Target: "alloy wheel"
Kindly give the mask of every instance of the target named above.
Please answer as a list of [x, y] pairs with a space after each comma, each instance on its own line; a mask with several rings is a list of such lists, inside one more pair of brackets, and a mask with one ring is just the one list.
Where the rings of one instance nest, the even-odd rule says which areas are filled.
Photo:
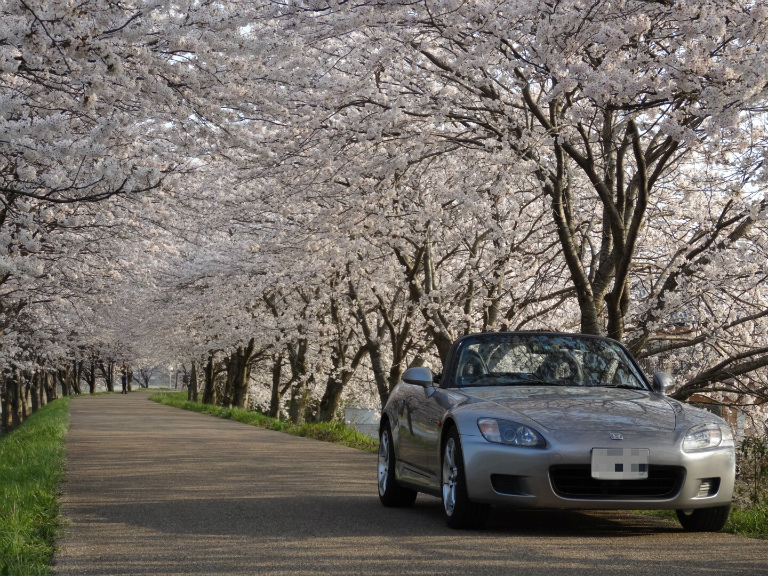
[[449, 516], [453, 515], [456, 503], [456, 489], [458, 470], [456, 464], [456, 446], [453, 438], [449, 438], [446, 444], [444, 453], [442, 469], [442, 488], [443, 502], [446, 514]]
[[387, 480], [389, 469], [389, 436], [385, 430], [381, 435], [378, 456], [378, 489], [380, 495], [384, 495], [387, 487]]

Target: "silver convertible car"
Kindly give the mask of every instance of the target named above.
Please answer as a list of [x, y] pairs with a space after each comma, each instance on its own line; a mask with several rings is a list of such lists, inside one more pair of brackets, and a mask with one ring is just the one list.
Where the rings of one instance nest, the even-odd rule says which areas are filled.
[[718, 531], [728, 518], [734, 485], [735, 461], [733, 437], [728, 424], [716, 415], [664, 396], [673, 383], [671, 375], [658, 372], [650, 383], [628, 351], [618, 342], [600, 337], [546, 332], [480, 333], [456, 340], [440, 375], [425, 367], [410, 367], [392, 392], [381, 415], [378, 484], [380, 500], [384, 506], [411, 506], [419, 491], [441, 497], [447, 525], [457, 528], [479, 527], [484, 523], [491, 505], [567, 509], [675, 509], [683, 528], [693, 531]]

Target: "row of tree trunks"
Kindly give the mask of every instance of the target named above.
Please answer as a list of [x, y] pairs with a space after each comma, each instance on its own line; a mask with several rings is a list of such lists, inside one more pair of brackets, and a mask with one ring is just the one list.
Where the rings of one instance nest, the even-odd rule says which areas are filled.
[[40, 370], [33, 373], [25, 373], [24, 378], [29, 388], [29, 394], [31, 405], [31, 412], [33, 413], [44, 406], [49, 402], [58, 398], [57, 386], [53, 374], [47, 370]]
[[[292, 423], [299, 424], [305, 422], [308, 416], [319, 421], [331, 421], [336, 417], [343, 391], [360, 363], [370, 350], [365, 346], [358, 348], [351, 361], [348, 357], [349, 344], [346, 338], [340, 338], [337, 348], [332, 352], [333, 372], [326, 382], [324, 393], [318, 405], [316, 414], [312, 408], [310, 386], [314, 376], [309, 373], [306, 359], [307, 341], [302, 339], [289, 343], [284, 351], [269, 356], [271, 368], [271, 395], [268, 413], [270, 417], [279, 418], [284, 396], [290, 389], [290, 400], [288, 408], [288, 418]], [[255, 352], [255, 339], [250, 339], [247, 345], [239, 347], [226, 356], [217, 358], [217, 352], [211, 351], [202, 370], [203, 376], [202, 403], [248, 409], [249, 390], [251, 367], [258, 358], [264, 358], [263, 353]], [[187, 394], [190, 401], [197, 401], [198, 387], [198, 370], [194, 361], [191, 365], [191, 374], [187, 380], [188, 390]], [[291, 375], [287, 382], [283, 382], [283, 368], [286, 364], [290, 367]]]
[[[0, 406], [2, 414], [0, 421], [0, 431], [5, 434], [16, 428], [31, 414], [59, 397], [59, 388], [63, 397], [82, 393], [81, 381], [86, 380], [90, 394], [95, 393], [98, 378], [97, 371], [103, 371], [107, 375], [112, 374], [111, 386], [114, 392], [114, 362], [101, 363], [94, 357], [87, 363], [83, 361], [72, 361], [69, 365], [56, 369], [51, 369], [39, 364], [35, 370], [7, 370], [0, 379]], [[133, 376], [131, 369], [124, 367], [127, 381], [127, 391], [131, 391]], [[105, 378], [108, 390], [110, 382]]]
[[57, 370], [56, 375], [64, 397], [74, 394], [82, 394], [80, 383], [82, 379], [84, 361], [73, 361], [71, 365]]
[[134, 376], [133, 371], [130, 367], [124, 364], [121, 370], [121, 393], [126, 394], [132, 391], [133, 380]]
[[16, 428], [31, 414], [43, 407], [49, 402], [58, 398], [57, 374], [51, 370], [40, 369], [33, 372], [16, 370], [6, 374], [0, 385], [0, 404], [2, 408], [2, 420], [0, 427], [3, 433], [7, 433]]
[[24, 386], [20, 385], [20, 375], [16, 372], [6, 375], [3, 381], [2, 402], [3, 419], [2, 424], [2, 432], [6, 433], [19, 426], [26, 416], [26, 407], [28, 404], [24, 395]]

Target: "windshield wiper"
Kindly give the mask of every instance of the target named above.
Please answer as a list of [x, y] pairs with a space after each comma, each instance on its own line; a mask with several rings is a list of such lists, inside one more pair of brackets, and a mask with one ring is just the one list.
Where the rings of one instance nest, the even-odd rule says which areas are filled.
[[475, 380], [468, 384], [465, 384], [464, 387], [506, 386], [544, 385], [550, 385], [551, 383], [536, 379], [514, 378], [506, 377], [501, 375], [497, 375], [487, 374], [489, 375], [478, 376]]
[[562, 386], [564, 383], [550, 381], [537, 378], [499, 376], [498, 385], [519, 386], [525, 386], [529, 385], [534, 386]]
[[619, 389], [638, 390], [645, 390], [647, 389], [637, 386], [630, 385], [624, 384], [620, 385], [604, 385], [600, 387], [611, 388]]

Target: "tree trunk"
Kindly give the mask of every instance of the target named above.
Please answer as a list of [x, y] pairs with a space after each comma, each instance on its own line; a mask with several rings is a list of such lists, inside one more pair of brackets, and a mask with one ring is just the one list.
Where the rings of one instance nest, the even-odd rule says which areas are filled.
[[191, 365], [191, 370], [188, 383], [188, 401], [198, 402], [198, 391], [197, 372], [196, 363], [194, 360]]
[[43, 378], [44, 385], [46, 398], [46, 403], [50, 402], [58, 398], [57, 388], [57, 384], [53, 373], [49, 371], [45, 371]]
[[149, 384], [153, 375], [153, 371], [145, 367], [140, 367], [138, 373], [138, 381], [140, 388], [149, 388]]
[[340, 403], [340, 399], [345, 385], [350, 378], [339, 378], [331, 376], [327, 380], [325, 391], [319, 405], [317, 420], [320, 422], [329, 422], [334, 419]]
[[96, 371], [97, 369], [96, 364], [96, 360], [92, 359], [90, 363], [90, 370], [86, 371], [86, 379], [89, 389], [89, 394], [95, 394], [96, 390], [97, 375]]
[[42, 405], [42, 387], [40, 381], [40, 375], [36, 372], [29, 377], [29, 381], [31, 401], [31, 413], [35, 413]]
[[0, 432], [6, 434], [11, 431], [13, 424], [13, 400], [12, 402], [13, 387], [15, 387], [15, 383], [11, 377], [3, 376], [2, 389], [0, 393], [0, 403], [1, 405], [0, 412], [2, 412], [2, 422], [0, 422]]
[[254, 339], [251, 339], [245, 348], [242, 347], [238, 348], [235, 367], [237, 376], [233, 385], [234, 392], [233, 405], [237, 408], [248, 409], [249, 389], [250, 363], [253, 353], [255, 345]]
[[21, 410], [21, 422], [25, 421], [31, 413], [30, 409], [31, 403], [31, 380], [26, 379], [21, 389], [22, 393], [21, 404], [20, 408]]
[[56, 377], [61, 388], [62, 397], [69, 397], [72, 393], [72, 370], [71, 366], [67, 366], [66, 368], [62, 368], [56, 371]]
[[107, 360], [106, 364], [103, 362], [99, 362], [99, 368], [103, 377], [105, 381], [106, 387], [108, 392], [114, 392], [115, 368], [115, 362], [112, 360]]
[[20, 400], [21, 396], [20, 383], [20, 379], [18, 371], [14, 375], [5, 380], [6, 391], [7, 413], [4, 413], [4, 430], [10, 431], [16, 428], [20, 423]]
[[[392, 388], [390, 385], [381, 348], [380, 341], [373, 342], [369, 341], [367, 348], [374, 378], [375, 383], [382, 407], [385, 406]], [[394, 364], [391, 369], [395, 368]]]
[[71, 382], [74, 393], [78, 395], [82, 393], [80, 385], [83, 373], [84, 361], [73, 361], [73, 367], [72, 380]]
[[303, 380], [291, 388], [291, 395], [289, 409], [289, 418], [292, 424], [300, 425], [305, 422], [305, 416], [308, 403], [308, 398], [306, 382]]
[[283, 357], [281, 353], [273, 357], [272, 376], [272, 380], [270, 406], [268, 415], [272, 418], [279, 418], [280, 413], [280, 409], [283, 393], [281, 389], [281, 383], [282, 367]]
[[227, 381], [222, 405], [226, 407], [234, 407], [243, 409], [247, 409], [248, 403], [248, 393], [250, 369], [250, 362], [255, 346], [255, 340], [252, 338], [246, 347], [240, 346], [226, 359], [227, 375]]
[[17, 428], [24, 420], [26, 413], [26, 408], [25, 408], [27, 392], [26, 392], [21, 371], [17, 371], [15, 375], [14, 382], [15, 385], [12, 390], [12, 429]]
[[217, 402], [215, 387], [214, 388], [215, 370], [214, 355], [211, 353], [207, 362], [204, 368], [204, 387], [202, 400], [203, 404], [216, 404]]
[[[345, 387], [351, 379], [357, 367], [364, 356], [367, 349], [366, 347], [361, 347], [347, 368], [341, 368], [341, 365], [344, 360], [343, 351], [338, 351], [332, 356], [333, 368], [327, 382], [326, 387], [318, 408], [317, 420], [320, 422], [329, 422], [334, 419], [339, 408], [341, 396]], [[340, 374], [338, 377], [332, 374]]]
[[289, 363], [291, 367], [291, 395], [289, 407], [289, 418], [292, 423], [296, 424], [300, 424], [304, 422], [308, 400], [307, 381], [312, 377], [307, 375], [306, 350], [307, 352], [308, 343], [305, 338], [301, 338], [297, 343], [288, 345], [289, 359]]

